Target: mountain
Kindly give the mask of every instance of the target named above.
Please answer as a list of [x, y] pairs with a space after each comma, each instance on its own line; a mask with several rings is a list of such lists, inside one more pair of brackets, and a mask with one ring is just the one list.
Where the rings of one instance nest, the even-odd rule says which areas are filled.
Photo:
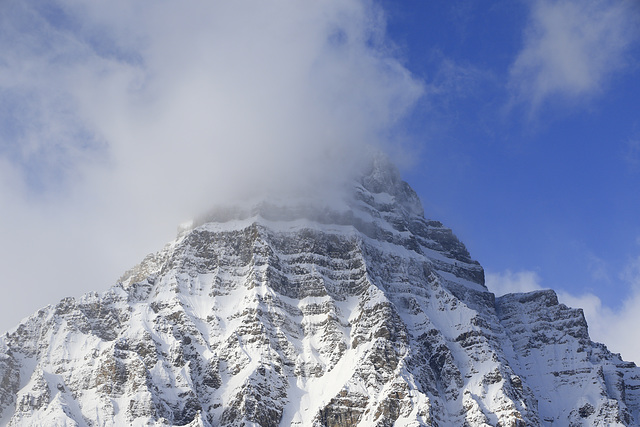
[[560, 305], [553, 290], [495, 297], [485, 286], [483, 270], [453, 233], [439, 222], [425, 219], [419, 198], [384, 156], [375, 156], [370, 166], [344, 198], [329, 203], [268, 201], [214, 211], [180, 231], [178, 238], [128, 272], [111, 289], [45, 307], [3, 336], [0, 342], [0, 425], [95, 426], [129, 425], [250, 426], [517, 426], [640, 425], [640, 369], [590, 340], [583, 311]]

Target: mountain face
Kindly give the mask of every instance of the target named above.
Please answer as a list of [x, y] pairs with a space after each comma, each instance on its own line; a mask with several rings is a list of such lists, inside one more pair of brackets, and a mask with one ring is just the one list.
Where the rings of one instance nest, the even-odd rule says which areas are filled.
[[181, 231], [177, 239], [124, 275], [116, 285], [102, 294], [93, 293], [46, 307], [3, 336], [0, 342], [0, 425], [95, 426], [136, 425], [247, 426], [517, 426], [640, 425], [640, 369], [590, 340], [582, 311], [560, 305], [553, 290], [496, 297], [485, 288], [483, 270], [453, 233], [437, 221], [425, 220], [419, 198], [386, 160], [378, 156], [345, 203], [322, 207], [305, 204], [260, 203], [252, 207], [218, 210]]

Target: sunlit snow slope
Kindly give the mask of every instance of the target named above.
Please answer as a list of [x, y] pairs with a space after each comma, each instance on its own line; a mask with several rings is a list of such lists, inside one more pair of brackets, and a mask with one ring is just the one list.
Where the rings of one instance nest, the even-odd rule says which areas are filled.
[[0, 425], [120, 426], [125, 425], [258, 426], [498, 426], [639, 425], [640, 369], [589, 340], [583, 312], [562, 306], [551, 290], [496, 298], [485, 288], [483, 270], [453, 234], [439, 222], [424, 219], [419, 199], [386, 159], [378, 156], [345, 201], [328, 205], [264, 202], [248, 207], [215, 211], [181, 232], [177, 239], [124, 275], [117, 285], [102, 294], [88, 294], [78, 300], [69, 298], [39, 311], [0, 340]]

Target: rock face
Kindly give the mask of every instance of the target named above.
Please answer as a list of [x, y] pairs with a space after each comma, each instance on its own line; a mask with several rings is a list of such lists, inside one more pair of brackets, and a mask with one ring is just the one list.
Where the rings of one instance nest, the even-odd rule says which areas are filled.
[[640, 369], [590, 340], [583, 313], [560, 304], [552, 290], [496, 298], [485, 288], [483, 270], [449, 229], [436, 221], [425, 220], [418, 197], [385, 159], [378, 157], [345, 203], [330, 207], [267, 204], [214, 212], [180, 233], [177, 239], [124, 275], [114, 287], [102, 294], [88, 294], [77, 300], [70, 298], [43, 309], [3, 336], [0, 342], [0, 425], [103, 426], [128, 425], [252, 426], [471, 426], [640, 425]]

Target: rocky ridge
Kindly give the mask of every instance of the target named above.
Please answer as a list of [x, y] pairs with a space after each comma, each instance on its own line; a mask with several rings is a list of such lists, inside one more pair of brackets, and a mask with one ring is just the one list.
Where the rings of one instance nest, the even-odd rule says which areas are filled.
[[496, 297], [485, 288], [483, 270], [453, 233], [437, 221], [426, 220], [417, 196], [385, 158], [375, 157], [370, 170], [359, 179], [345, 204], [327, 207], [271, 203], [214, 211], [180, 232], [177, 239], [127, 273], [109, 291], [67, 299], [39, 311], [0, 339], [0, 425], [110, 426], [115, 425], [265, 426], [479, 426], [640, 425], [640, 369], [590, 339], [582, 312], [559, 304], [552, 290]]

